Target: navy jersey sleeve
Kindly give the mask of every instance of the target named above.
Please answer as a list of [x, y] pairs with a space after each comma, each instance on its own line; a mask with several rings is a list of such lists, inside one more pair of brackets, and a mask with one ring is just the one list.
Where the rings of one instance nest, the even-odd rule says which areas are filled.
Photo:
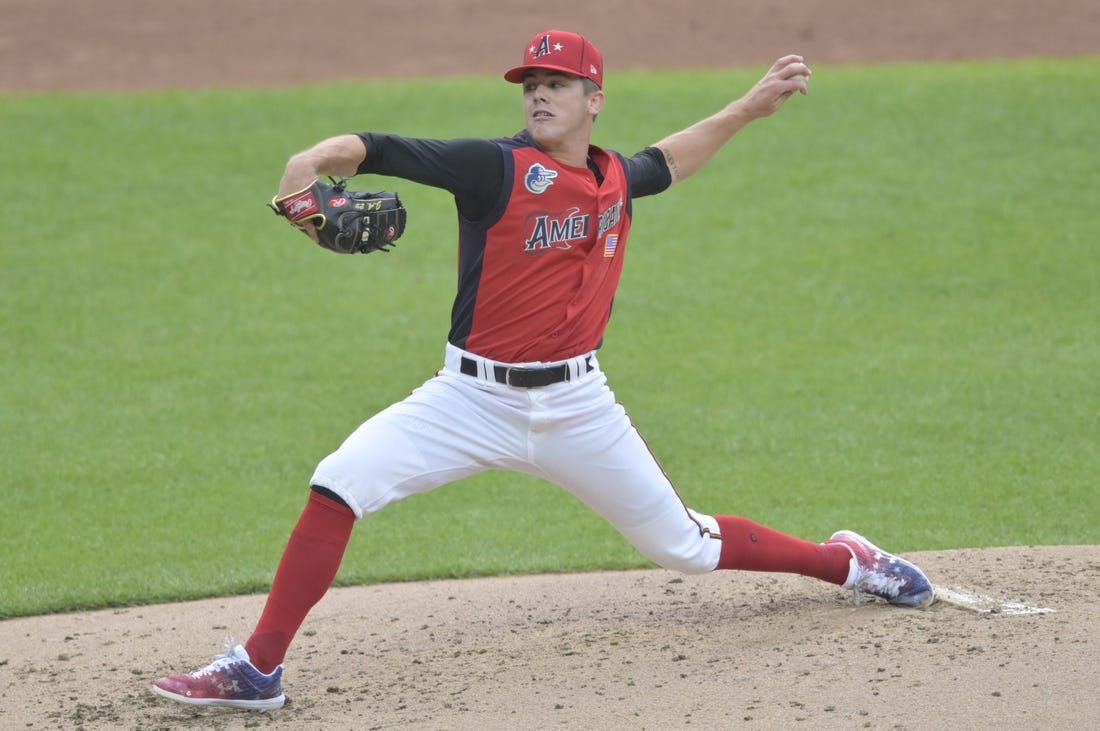
[[669, 188], [672, 182], [666, 160], [662, 152], [654, 147], [648, 147], [629, 158], [622, 158], [631, 192], [632, 199], [660, 193]]
[[488, 140], [472, 138], [448, 140], [404, 137], [396, 135], [364, 132], [359, 134], [367, 150], [366, 157], [356, 173], [394, 176], [418, 183], [447, 190], [454, 195], [459, 212], [465, 217], [474, 220], [481, 218], [497, 202], [503, 183], [504, 162], [500, 148]]

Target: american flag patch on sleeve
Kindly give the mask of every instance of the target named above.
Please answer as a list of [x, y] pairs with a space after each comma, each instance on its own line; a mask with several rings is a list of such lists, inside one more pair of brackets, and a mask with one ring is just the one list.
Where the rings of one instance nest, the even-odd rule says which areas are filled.
[[604, 256], [606, 258], [610, 258], [614, 257], [617, 248], [618, 238], [618, 234], [610, 234], [605, 237]]

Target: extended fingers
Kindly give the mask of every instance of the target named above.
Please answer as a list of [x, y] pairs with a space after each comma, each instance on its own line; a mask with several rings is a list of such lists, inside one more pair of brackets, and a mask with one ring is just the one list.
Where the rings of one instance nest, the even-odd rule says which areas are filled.
[[771, 69], [771, 74], [781, 79], [789, 79], [798, 76], [807, 77], [811, 75], [812, 71], [806, 63], [804, 57], [797, 55], [789, 55], [781, 58], [775, 63]]
[[805, 64], [805, 60], [803, 56], [796, 54], [789, 54], [778, 59], [773, 65], [771, 69], [772, 72], [780, 72], [793, 65], [800, 65], [808, 71], [808, 68]]
[[770, 75], [784, 85], [783, 96], [785, 97], [797, 91], [802, 94], [808, 94], [808, 80], [812, 72], [802, 56], [792, 54], [779, 59], [772, 67]]

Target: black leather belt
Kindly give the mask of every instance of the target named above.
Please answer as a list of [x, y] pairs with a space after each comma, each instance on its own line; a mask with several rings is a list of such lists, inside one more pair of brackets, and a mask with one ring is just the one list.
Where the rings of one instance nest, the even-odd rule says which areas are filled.
[[[570, 368], [568, 362], [559, 365], [540, 368], [513, 367], [500, 365], [494, 365], [489, 375], [490, 379], [502, 384], [520, 388], [539, 388], [570, 380], [571, 376]], [[463, 374], [478, 377], [478, 362], [465, 356], [461, 358], [460, 369]], [[585, 373], [594, 370], [590, 357], [585, 357]]]

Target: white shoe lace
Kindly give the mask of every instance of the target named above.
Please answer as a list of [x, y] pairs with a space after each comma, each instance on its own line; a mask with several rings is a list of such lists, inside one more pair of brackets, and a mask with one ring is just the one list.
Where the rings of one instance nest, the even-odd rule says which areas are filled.
[[198, 678], [213, 673], [242, 660], [236, 653], [236, 644], [232, 635], [228, 635], [225, 640], [226, 648], [224, 652], [214, 656], [212, 663], [201, 669], [192, 673], [193, 677]]

